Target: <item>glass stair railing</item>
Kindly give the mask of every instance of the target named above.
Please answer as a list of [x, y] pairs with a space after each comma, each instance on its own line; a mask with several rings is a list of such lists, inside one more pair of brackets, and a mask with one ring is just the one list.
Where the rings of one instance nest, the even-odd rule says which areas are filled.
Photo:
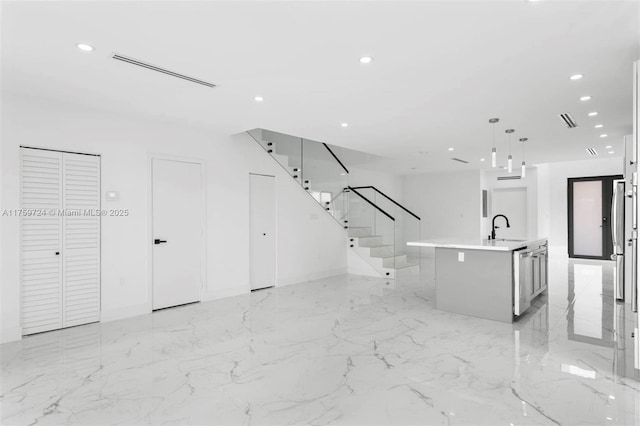
[[256, 129], [248, 132], [250, 136], [270, 154], [317, 202], [343, 226], [347, 226], [347, 205], [344, 201], [343, 191], [348, 185], [348, 171], [327, 145], [323, 143], [262, 129]]
[[417, 265], [420, 263], [420, 251], [419, 247], [405, 245], [410, 241], [417, 241], [421, 239], [421, 221], [420, 217], [375, 187], [373, 186], [361, 186], [351, 188], [369, 199], [374, 204], [390, 214], [395, 220], [394, 234], [395, 236], [395, 244], [398, 249], [396, 253], [397, 260], [395, 268]]
[[348, 230], [349, 246], [382, 277], [395, 278], [399, 271], [419, 272], [419, 251], [415, 252], [405, 245], [407, 241], [420, 239], [420, 218], [372, 186], [350, 188], [348, 180], [349, 174], [348, 170], [327, 144], [311, 140], [262, 129], [254, 129], [247, 133], [305, 189], [339, 224]]
[[395, 278], [400, 271], [420, 274], [420, 252], [406, 245], [408, 241], [420, 240], [420, 218], [373, 186], [365, 187], [349, 187], [347, 190], [349, 194], [349, 237], [351, 248], [362, 252], [361, 256], [373, 267], [384, 276]]

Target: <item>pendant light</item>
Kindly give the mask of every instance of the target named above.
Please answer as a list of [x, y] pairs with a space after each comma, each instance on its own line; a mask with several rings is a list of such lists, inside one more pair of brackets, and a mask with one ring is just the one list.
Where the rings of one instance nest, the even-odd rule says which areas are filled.
[[493, 128], [493, 141], [492, 152], [491, 156], [492, 168], [498, 167], [497, 166], [497, 153], [495, 143], [495, 125], [498, 121], [499, 123], [499, 118], [493, 118], [489, 120], [489, 123], [491, 123]]
[[522, 156], [521, 173], [521, 178], [525, 178], [526, 174], [526, 167], [524, 151], [524, 143], [529, 139], [527, 138], [520, 138], [519, 140], [522, 144]]
[[514, 131], [514, 129], [508, 129], [504, 131], [509, 135], [509, 152], [507, 165], [508, 173], [512, 173], [513, 159], [511, 152], [511, 135]]

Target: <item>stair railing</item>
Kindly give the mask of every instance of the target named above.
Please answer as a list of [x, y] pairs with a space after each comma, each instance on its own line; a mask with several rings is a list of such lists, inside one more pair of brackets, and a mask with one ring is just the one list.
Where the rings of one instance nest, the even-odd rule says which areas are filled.
[[364, 252], [361, 257], [379, 272], [386, 276], [391, 276], [391, 270], [396, 270], [396, 257], [397, 253], [396, 234], [398, 230], [395, 217], [361, 192], [358, 188], [349, 187], [345, 190], [349, 196], [349, 234], [350, 246], [360, 252]]
[[420, 264], [420, 248], [412, 246], [410, 247], [405, 244], [409, 241], [416, 241], [421, 239], [421, 218], [416, 214], [403, 205], [387, 195], [374, 186], [361, 186], [355, 188], [369, 198], [376, 204], [392, 214], [396, 219], [396, 243], [398, 254], [406, 254], [408, 261]]
[[407, 265], [407, 256], [419, 258], [419, 251], [415, 256], [406, 245], [406, 241], [420, 239], [420, 217], [373, 186], [349, 187], [349, 171], [329, 146], [324, 143], [261, 129], [255, 129], [247, 132], [284, 170], [342, 226], [349, 231], [350, 244], [356, 251], [363, 252], [361, 257], [382, 274], [387, 276], [399, 266]]

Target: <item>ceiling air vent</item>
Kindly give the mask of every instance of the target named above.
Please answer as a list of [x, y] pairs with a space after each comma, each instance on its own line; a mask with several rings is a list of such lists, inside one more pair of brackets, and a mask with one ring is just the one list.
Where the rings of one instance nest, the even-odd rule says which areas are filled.
[[451, 158], [451, 160], [466, 164], [470, 163], [469, 162], [458, 158]]
[[117, 60], [158, 72], [171, 76], [185, 80], [212, 88], [217, 86], [213, 84], [196, 78], [191, 77], [168, 70], [142, 61], [114, 53], [112, 57], [113, 59]]
[[592, 156], [597, 156], [598, 154], [596, 150], [592, 148], [586, 148], [587, 152]]
[[573, 128], [577, 127], [577, 125], [572, 116], [568, 113], [564, 113], [559, 115], [559, 116], [563, 121], [568, 128]]
[[521, 176], [513, 175], [515, 176], [505, 176], [497, 177], [498, 182], [499, 181], [502, 180], [514, 180], [521, 179]]

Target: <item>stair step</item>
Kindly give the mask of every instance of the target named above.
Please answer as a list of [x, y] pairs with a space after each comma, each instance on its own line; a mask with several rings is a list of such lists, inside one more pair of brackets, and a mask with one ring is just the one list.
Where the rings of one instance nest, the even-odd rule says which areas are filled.
[[407, 263], [405, 263], [401, 265], [396, 265], [396, 270], [400, 269], [404, 269], [414, 267], [419, 266], [418, 264], [406, 262]]
[[372, 236], [374, 230], [370, 227], [350, 227], [349, 230], [349, 234], [347, 234], [351, 237], [361, 237]]
[[382, 258], [382, 261], [383, 267], [387, 268], [391, 268], [398, 269], [398, 267], [407, 264], [407, 256], [405, 255], [396, 255], [398, 256], [394, 256]]
[[383, 236], [373, 235], [372, 236], [368, 236], [358, 237], [358, 245], [361, 247], [374, 247], [379, 246], [383, 244]]
[[378, 246], [374, 246], [370, 247], [370, 256], [375, 257], [386, 257], [393, 256], [394, 254], [394, 246], [390, 245], [382, 245]]

